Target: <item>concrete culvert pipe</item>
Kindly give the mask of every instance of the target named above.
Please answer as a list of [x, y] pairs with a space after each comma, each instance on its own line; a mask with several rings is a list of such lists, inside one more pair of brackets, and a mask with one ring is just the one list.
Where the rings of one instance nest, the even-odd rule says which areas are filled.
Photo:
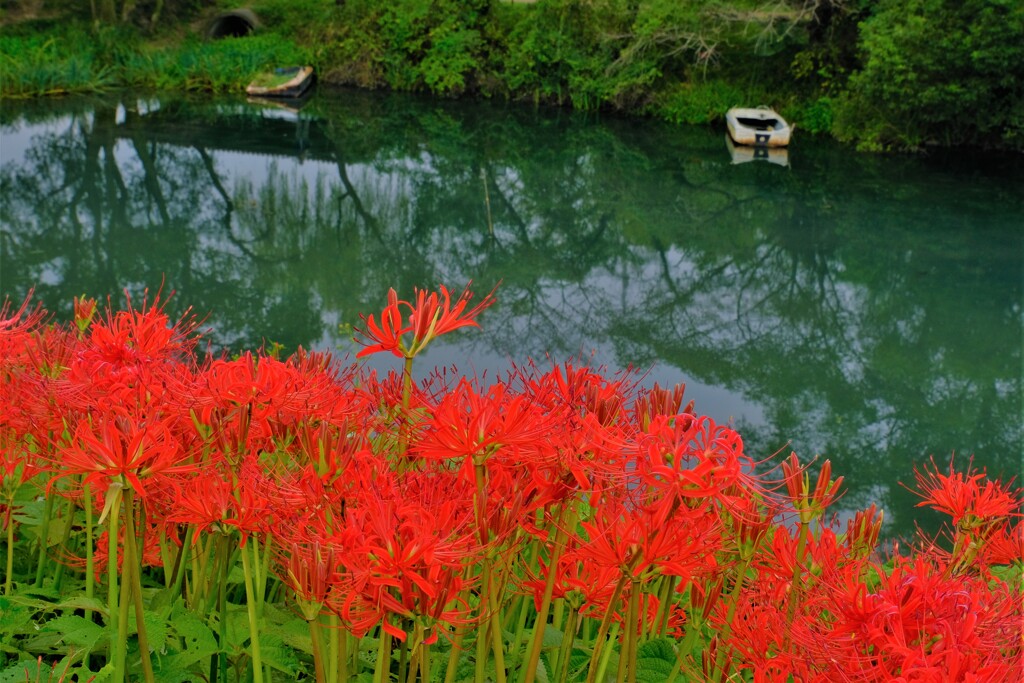
[[221, 13], [211, 21], [207, 30], [207, 37], [214, 40], [229, 37], [242, 37], [252, 33], [261, 26], [261, 22], [255, 13], [248, 9], [243, 8]]

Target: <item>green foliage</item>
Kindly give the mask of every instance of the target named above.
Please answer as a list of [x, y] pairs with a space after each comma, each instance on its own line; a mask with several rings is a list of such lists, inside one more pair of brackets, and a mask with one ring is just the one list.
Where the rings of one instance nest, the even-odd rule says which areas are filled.
[[307, 63], [308, 53], [291, 42], [268, 34], [241, 38], [229, 38], [215, 41], [187, 40], [175, 49], [148, 49], [126, 56], [121, 63], [124, 83], [135, 86], [162, 89], [220, 91], [240, 90], [261, 70], [275, 66]]
[[824, 96], [812, 102], [803, 109], [802, 114], [799, 118], [794, 118], [794, 122], [800, 125], [803, 129], [813, 133], [827, 133], [831, 131], [834, 119], [834, 102], [832, 98]]
[[1011, 0], [912, 0], [908, 2], [885, 0], [876, 14], [862, 24], [861, 43], [864, 53], [864, 67], [850, 79], [850, 94], [841, 100], [837, 113], [837, 132], [841, 137], [871, 148], [913, 148], [930, 142], [948, 145], [971, 144], [1001, 144], [1024, 149], [1024, 12], [1024, 4]]
[[729, 0], [681, 3], [676, 0], [547, 0], [529, 4], [492, 0], [258, 0], [248, 5], [262, 20], [258, 35], [206, 43], [190, 33], [196, 17], [216, 11], [193, 0], [152, 0], [97, 2], [97, 10], [116, 9], [111, 19], [93, 22], [88, 7], [65, 1], [47, 4], [51, 16], [6, 28], [0, 39], [0, 97], [24, 97], [131, 86], [171, 90], [238, 91], [258, 72], [274, 65], [312, 64], [323, 82], [458, 96], [472, 94], [563, 105], [585, 110], [611, 109], [700, 125], [718, 119], [735, 104], [773, 103], [809, 132], [831, 132], [866, 149], [913, 148], [928, 144], [967, 144], [1024, 148], [1024, 6], [1015, 0], [860, 0], [807, 3], [796, 0]]
[[723, 80], [715, 79], [706, 81], [679, 83], [664, 95], [659, 104], [659, 112], [661, 117], [673, 123], [682, 124], [702, 124], [721, 119], [729, 108], [751, 101], [750, 93], [737, 85]]
[[41, 34], [0, 34], [0, 92], [5, 97], [23, 97], [103, 90], [114, 83], [114, 70], [102, 61], [102, 53], [105, 43], [101, 40], [94, 40], [88, 31], [78, 27], [72, 26]]

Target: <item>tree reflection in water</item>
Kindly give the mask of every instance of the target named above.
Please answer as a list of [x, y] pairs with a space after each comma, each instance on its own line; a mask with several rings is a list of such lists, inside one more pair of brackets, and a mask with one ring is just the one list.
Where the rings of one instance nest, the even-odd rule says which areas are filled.
[[231, 100], [70, 99], [4, 107], [2, 164], [2, 292], [19, 299], [33, 286], [47, 306], [69, 317], [74, 295], [113, 296], [166, 282], [177, 305], [208, 313], [213, 345], [232, 349], [259, 346], [265, 338], [289, 347], [351, 348], [338, 323], [354, 323], [359, 312], [378, 309], [388, 287], [476, 284], [487, 290], [500, 279], [499, 303], [484, 316], [483, 329], [432, 350], [424, 361], [496, 375], [513, 359], [582, 356], [615, 369], [629, 365], [651, 370], [646, 381], [687, 382], [698, 409], [720, 420], [736, 419], [751, 454], [766, 456], [778, 450], [830, 457], [847, 477], [849, 509], [879, 498], [887, 510], [891, 533], [910, 533], [913, 518], [931, 524], [896, 481], [911, 481], [913, 463], [955, 451], [1004, 476], [1021, 471], [1022, 437], [1022, 172], [1009, 164], [863, 156], [805, 137], [792, 149], [790, 169], [759, 163], [732, 166], [718, 133], [620, 121], [590, 121], [567, 114], [348, 92], [318, 95], [297, 113]]

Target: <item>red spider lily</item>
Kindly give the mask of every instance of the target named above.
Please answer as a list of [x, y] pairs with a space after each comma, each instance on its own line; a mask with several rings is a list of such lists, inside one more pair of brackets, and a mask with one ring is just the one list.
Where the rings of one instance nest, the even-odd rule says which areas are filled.
[[360, 599], [347, 598], [342, 612], [349, 619], [349, 603], [360, 606], [375, 605], [383, 630], [403, 641], [406, 634], [395, 627], [387, 615], [426, 618], [429, 623], [458, 624], [468, 623], [468, 606], [459, 602], [467, 584], [464, 578], [464, 563], [472, 552], [472, 528], [464, 505], [436, 502], [431, 505], [380, 499], [368, 502], [349, 516], [349, 523], [358, 524], [364, 533], [357, 546], [343, 556], [342, 561], [351, 576], [351, 589]]
[[[734, 609], [732, 620], [728, 622], [728, 640], [720, 645], [726, 645], [733, 653], [733, 660], [736, 672], [745, 670], [756, 672], [786, 671], [791, 673], [795, 670], [786, 641], [790, 628], [788, 624], [785, 603], [778, 602], [775, 587], [769, 582], [760, 582], [741, 591]], [[728, 603], [716, 602], [710, 618], [717, 632], [722, 633], [727, 630], [723, 625], [727, 619]], [[742, 680], [742, 674], [734, 673], [736, 680]], [[787, 679], [783, 677], [765, 679], [782, 681]]]
[[3, 304], [0, 308], [0, 372], [6, 373], [7, 370], [24, 362], [26, 350], [30, 347], [29, 340], [31, 335], [40, 328], [47, 314], [40, 304], [30, 309], [31, 291], [17, 309], [13, 309], [11, 301], [5, 298]]
[[556, 426], [548, 438], [555, 456], [545, 456], [532, 471], [533, 484], [537, 491], [537, 500], [540, 505], [559, 501], [574, 491], [598, 490], [621, 483], [629, 453], [627, 445], [635, 428], [625, 420], [615, 419], [620, 412], [619, 406], [628, 402], [631, 388], [629, 375], [624, 375], [613, 381], [588, 368], [578, 368], [567, 362], [539, 375], [534, 365], [514, 369], [513, 377], [524, 385], [523, 392], [547, 414], [549, 423]]
[[278, 551], [279, 572], [283, 581], [291, 590], [304, 619], [309, 622], [315, 619], [328, 600], [332, 589], [341, 583], [339, 575], [340, 562], [333, 547], [322, 545], [319, 541], [303, 542], [291, 540], [282, 551]]
[[405, 351], [405, 357], [413, 357], [421, 351], [435, 338], [460, 328], [469, 326], [478, 327], [475, 318], [485, 309], [492, 305], [496, 300], [495, 293], [496, 287], [475, 306], [469, 310], [465, 310], [473, 296], [469, 283], [452, 307], [450, 293], [444, 285], [440, 285], [440, 295], [434, 292], [428, 293], [424, 290], [416, 290], [416, 302], [411, 308], [409, 316], [413, 335], [413, 341]]
[[782, 463], [785, 484], [790, 501], [797, 513], [802, 524], [807, 524], [823, 515], [828, 506], [834, 502], [838, 494], [843, 478], [831, 480], [831, 462], [826, 459], [821, 467], [815, 488], [811, 492], [809, 476], [806, 471], [806, 466], [801, 466], [796, 454], [792, 453], [789, 459]]
[[974, 473], [969, 463], [966, 473], [955, 472], [951, 458], [948, 475], [940, 472], [932, 458], [930, 469], [927, 465], [921, 470], [915, 469], [918, 493], [923, 499], [917, 507], [928, 506], [950, 515], [954, 526], [959, 530], [968, 530], [997, 523], [1020, 514], [1021, 508], [1020, 491], [1011, 489], [1009, 485], [987, 479], [984, 472]]
[[74, 313], [74, 323], [78, 331], [79, 336], [82, 337], [92, 322], [97, 310], [97, 301], [93, 298], [88, 298], [84, 297], [74, 297], [73, 301]]
[[[494, 289], [472, 309], [466, 310], [473, 296], [468, 285], [453, 305], [450, 291], [443, 285], [439, 285], [440, 293], [415, 288], [415, 304], [399, 299], [394, 289], [389, 289], [387, 306], [381, 312], [379, 325], [373, 315], [359, 315], [364, 322], [364, 329], [358, 330], [369, 343], [357, 354], [357, 358], [386, 350], [397, 357], [414, 358], [435, 338], [460, 328], [479, 324], [474, 320], [481, 312], [495, 302]], [[402, 336], [412, 331], [412, 339], [408, 344]], [[408, 310], [408, 322], [403, 325], [403, 309]]]
[[674, 417], [681, 414], [694, 415], [694, 403], [692, 399], [684, 409], [681, 405], [685, 391], [685, 384], [677, 384], [671, 389], [663, 389], [656, 382], [651, 389], [638, 396], [633, 407], [636, 421], [642, 431], [646, 431], [649, 427], [651, 420], [658, 416]]
[[845, 541], [851, 555], [860, 558], [866, 558], [875, 550], [884, 520], [884, 512], [877, 509], [874, 503], [866, 510], [857, 511], [852, 519], [848, 522]]
[[[174, 324], [165, 312], [158, 293], [151, 303], [144, 298], [141, 309], [135, 309], [129, 296], [126, 310], [113, 312], [109, 304], [105, 320], [93, 323], [88, 337], [71, 364], [69, 378], [73, 385], [88, 388], [89, 397], [104, 394], [134, 401], [151, 402], [163, 396], [167, 374], [180, 371], [176, 366], [190, 360], [196, 342], [195, 331], [197, 322], [186, 313]], [[82, 407], [87, 408], [94, 399], [85, 397]]]
[[1020, 568], [1024, 563], [1024, 521], [1018, 521], [1015, 525], [1004, 524], [1000, 525], [986, 538], [980, 560], [984, 566], [997, 565], [1015, 565]]
[[249, 352], [234, 360], [215, 359], [199, 371], [191, 381], [177, 387], [175, 400], [190, 413], [205, 435], [218, 445], [221, 453], [234, 462], [242, 454], [254, 449], [275, 450], [274, 437], [282, 444], [290, 440], [297, 425], [304, 422], [329, 418], [341, 413], [342, 392], [328, 370], [316, 364], [277, 360], [269, 357], [256, 358]]
[[142, 419], [123, 413], [117, 414], [112, 407], [108, 413], [98, 416], [94, 423], [84, 420], [79, 423], [68, 446], [57, 452], [50, 466], [57, 471], [56, 478], [84, 473], [86, 483], [93, 485], [94, 490], [106, 490], [109, 485], [129, 484], [142, 498], [147, 495], [146, 482], [153, 479], [193, 471], [196, 467], [189, 462], [191, 456], [183, 450], [180, 442], [173, 433], [168, 419], [158, 417]]
[[824, 613], [832, 615], [834, 624], [801, 623], [795, 636], [807, 650], [819, 674], [816, 680], [875, 681], [906, 680], [962, 681], [1019, 681], [1023, 673], [1022, 626], [1019, 610], [1019, 597], [1007, 583], [963, 575], [953, 577], [930, 557], [911, 559], [897, 558], [891, 573], [875, 568], [880, 584], [872, 590], [855, 576], [837, 583]]
[[403, 326], [401, 304], [408, 304], [398, 300], [396, 291], [392, 287], [388, 293], [388, 303], [380, 315], [380, 324], [378, 325], [372, 314], [366, 316], [360, 315], [364, 322], [365, 328], [358, 331], [366, 338], [373, 343], [365, 344], [365, 348], [356, 354], [358, 358], [382, 351], [387, 351], [398, 357], [402, 357], [404, 350], [402, 346], [402, 335], [408, 332], [411, 326]]
[[173, 510], [167, 517], [167, 522], [194, 524], [199, 532], [211, 530], [228, 533], [233, 529], [241, 534], [241, 547], [245, 547], [249, 535], [273, 530], [277, 516], [275, 507], [274, 484], [263, 473], [254, 456], [247, 456], [241, 466], [238, 477], [206, 474], [187, 481], [175, 496]]
[[542, 412], [525, 397], [512, 395], [507, 386], [499, 383], [480, 393], [465, 379], [434, 408], [431, 418], [413, 447], [413, 454], [428, 460], [453, 460], [468, 465], [468, 475], [472, 480], [472, 465], [484, 463], [488, 457], [501, 450], [509, 460], [521, 463], [536, 461], [549, 451], [546, 446], [554, 427], [546, 414]]
[[666, 518], [680, 505], [710, 499], [722, 501], [730, 497], [747, 496], [757, 488], [752, 463], [744, 454], [742, 440], [734, 430], [717, 424], [709, 418], [683, 415], [679, 420], [660, 415], [651, 421], [648, 432], [636, 446], [638, 475], [645, 486], [657, 496], [660, 517]]
[[714, 554], [720, 546], [720, 528], [716, 519], [704, 509], [692, 510], [681, 507], [671, 519], [659, 519], [656, 514], [629, 504], [616, 504], [609, 500], [595, 510], [593, 520], [579, 523], [588, 538], [570, 555], [585, 564], [592, 563], [597, 567], [617, 568], [623, 576], [635, 579], [643, 578], [650, 568], [660, 574], [680, 577], [686, 582], [694, 575], [716, 565]]

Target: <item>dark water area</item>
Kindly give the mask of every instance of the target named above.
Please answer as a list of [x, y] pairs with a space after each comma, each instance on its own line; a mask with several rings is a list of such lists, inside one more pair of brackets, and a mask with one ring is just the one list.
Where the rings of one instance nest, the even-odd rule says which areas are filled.
[[749, 454], [830, 458], [849, 489], [839, 507], [849, 511], [877, 502], [886, 510], [886, 535], [911, 535], [916, 523], [933, 530], [939, 518], [914, 507], [919, 500], [904, 489], [917, 463], [970, 458], [996, 476], [1020, 476], [1024, 446], [1024, 158], [944, 152], [915, 157], [866, 155], [798, 132], [784, 158], [735, 163], [722, 131], [545, 111], [494, 103], [466, 103], [347, 91], [320, 91], [299, 110], [229, 98], [169, 98], [135, 94], [3, 104], [0, 121], [0, 294], [19, 300], [29, 292], [64, 319], [76, 294], [121, 300], [123, 290], [174, 290], [171, 312], [190, 306], [207, 320], [212, 345], [237, 350], [271, 342], [348, 353], [358, 314], [380, 311], [389, 286], [408, 296], [414, 287], [461, 286], [471, 280], [481, 294], [499, 282], [498, 303], [481, 317], [482, 328], [447, 336], [418, 361], [421, 373], [437, 365], [499, 379], [512, 361], [581, 358], [612, 371], [638, 367], [646, 384], [685, 382], [698, 411], [739, 429]]

